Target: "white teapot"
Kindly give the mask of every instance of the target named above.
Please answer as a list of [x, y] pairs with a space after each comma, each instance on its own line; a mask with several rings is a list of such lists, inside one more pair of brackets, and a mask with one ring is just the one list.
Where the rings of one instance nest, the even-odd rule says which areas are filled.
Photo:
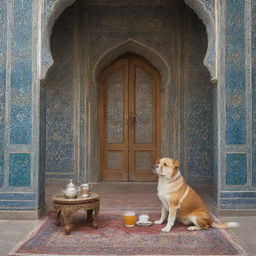
[[78, 189], [77, 186], [74, 185], [72, 181], [72, 179], [71, 179], [69, 184], [66, 185], [66, 189], [64, 190], [63, 191], [64, 195], [68, 198], [70, 199], [75, 198], [76, 198], [78, 193]]

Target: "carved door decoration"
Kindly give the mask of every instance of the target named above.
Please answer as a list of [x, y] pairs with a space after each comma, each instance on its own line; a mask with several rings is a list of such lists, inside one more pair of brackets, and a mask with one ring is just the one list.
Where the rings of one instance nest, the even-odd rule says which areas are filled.
[[100, 142], [101, 176], [103, 180], [110, 181], [153, 181], [157, 179], [152, 172], [152, 167], [160, 152], [160, 129], [161, 125], [160, 112], [160, 77], [158, 72], [142, 58], [132, 55], [132, 56], [121, 58], [102, 72], [101, 79], [100, 104], [100, 116], [99, 120], [100, 126]]

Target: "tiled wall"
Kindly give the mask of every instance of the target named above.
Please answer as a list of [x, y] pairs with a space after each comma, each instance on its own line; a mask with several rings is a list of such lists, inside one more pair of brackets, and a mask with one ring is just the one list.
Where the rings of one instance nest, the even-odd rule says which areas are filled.
[[32, 128], [32, 81], [33, 73], [32, 68], [33, 54], [33, 30], [32, 26], [33, 22], [32, 18], [33, 0], [14, 1], [2, 1], [0, 8], [0, 21], [1, 25], [0, 52], [1, 57], [0, 62], [0, 210], [7, 210], [22, 209], [26, 210], [35, 208], [37, 203], [34, 182], [35, 173], [36, 169], [32, 170], [32, 139], [33, 135]]
[[182, 138], [181, 145], [181, 153], [182, 161], [188, 182], [192, 185], [213, 185], [213, 89], [210, 82], [210, 75], [207, 69], [203, 64], [203, 60], [207, 49], [207, 38], [205, 28], [196, 15], [190, 8], [186, 7], [181, 19], [183, 22], [183, 30], [181, 33], [181, 60], [180, 68], [181, 74], [181, 87], [180, 91], [181, 97], [180, 103], [181, 119], [181, 134]]
[[223, 128], [220, 141], [223, 152], [220, 156], [220, 159], [223, 164], [221, 170], [225, 170], [220, 173], [221, 180], [219, 180], [219, 208], [224, 209], [251, 209], [255, 208], [255, 185], [253, 179], [253, 165], [255, 157], [252, 146], [254, 142], [252, 127], [255, 127], [252, 103], [253, 98], [252, 93], [255, 74], [252, 75], [255, 58], [253, 54], [254, 43], [253, 39], [254, 35], [252, 30], [255, 17], [255, 9], [250, 8], [255, 5], [254, 0], [238, 0], [236, 1], [228, 0], [222, 3], [221, 12], [223, 25], [226, 29], [221, 30], [221, 44], [224, 50], [221, 61], [222, 68], [221, 72], [223, 79], [219, 86], [225, 96], [224, 102], [220, 98], [219, 100], [222, 110], [218, 110], [223, 114], [220, 124]]
[[0, 38], [0, 60], [1, 58], [0, 65], [0, 188], [3, 186], [4, 182], [5, 160], [4, 162], [5, 140], [5, 107], [6, 101], [5, 97], [6, 91], [6, 61], [7, 55], [6, 57], [7, 49], [7, 4], [4, 0], [3, 2], [0, 6], [0, 25], [1, 29]]
[[48, 73], [45, 81], [44, 81], [46, 93], [45, 95], [46, 113], [45, 119], [46, 123], [46, 161], [45, 166], [46, 176], [50, 178], [74, 178], [74, 89], [75, 85], [73, 80], [74, 70], [73, 66], [74, 60], [75, 21], [75, 8], [68, 8], [60, 18], [54, 27], [53, 31], [53, 35], [51, 39], [51, 47], [55, 63], [52, 68]]

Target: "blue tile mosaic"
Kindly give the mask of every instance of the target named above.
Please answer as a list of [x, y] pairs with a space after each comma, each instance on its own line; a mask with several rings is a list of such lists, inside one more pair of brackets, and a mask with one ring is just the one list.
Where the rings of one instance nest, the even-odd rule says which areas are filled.
[[46, 83], [45, 101], [46, 107], [45, 111], [46, 139], [46, 173], [53, 173], [56, 178], [58, 174], [73, 173], [74, 169], [74, 93], [75, 93], [73, 80], [74, 46], [74, 8], [65, 10], [65, 11], [56, 24], [53, 30], [53, 36], [51, 42], [53, 55], [55, 62], [47, 76]]
[[226, 7], [227, 12], [226, 23], [226, 91], [226, 144], [246, 144], [246, 117], [245, 78], [245, 43], [244, 20], [244, 0], [226, 0]]
[[218, 103], [217, 88], [214, 88], [213, 91], [213, 146], [214, 152], [213, 171], [213, 190], [214, 198], [217, 202], [218, 192], [218, 151], [218, 111], [217, 109]]
[[9, 165], [9, 185], [18, 187], [23, 186], [30, 186], [31, 184], [31, 155], [27, 153], [12, 153], [10, 154]]
[[253, 144], [252, 142], [253, 150], [253, 166], [252, 179], [252, 183], [255, 187], [256, 185], [256, 0], [253, 0], [252, 3], [252, 34], [251, 32], [252, 38], [252, 42], [251, 40], [252, 46], [252, 106], [253, 104], [252, 109], [253, 113], [252, 118], [253, 128], [252, 133], [253, 131]]
[[61, 173], [60, 174], [46, 173], [46, 178], [61, 179], [72, 179], [74, 178], [74, 174], [73, 173], [69, 174]]
[[31, 118], [31, 105], [32, 73], [32, 4], [32, 0], [24, 0], [22, 1], [14, 1], [13, 18], [12, 52], [12, 63], [11, 86], [11, 125], [10, 140], [11, 144], [30, 144], [31, 142], [32, 127]]
[[220, 195], [221, 198], [256, 198], [256, 192], [221, 192]]
[[16, 200], [12, 201], [1, 201], [0, 199], [0, 209], [4, 207], [4, 208], [8, 207], [17, 209], [15, 208], [34, 208], [36, 204], [35, 201], [14, 201]]
[[36, 194], [34, 193], [9, 193], [5, 192], [7, 193], [0, 193], [0, 200], [36, 200]]
[[226, 154], [226, 179], [226, 184], [229, 185], [242, 185], [246, 184], [247, 180], [247, 155], [245, 154]]
[[7, 36], [7, 2], [3, 0], [0, 6], [0, 26], [1, 30], [0, 37], [0, 186], [1, 188], [4, 182], [4, 160], [5, 140], [4, 136], [5, 132], [5, 95], [6, 89], [5, 91], [6, 77], [6, 68]]
[[39, 184], [38, 191], [38, 204], [39, 208], [43, 207], [45, 203], [45, 180], [46, 160], [46, 110], [46, 93], [45, 86], [41, 84], [40, 89], [40, 152], [39, 157], [40, 157], [39, 161], [39, 165], [38, 184]]
[[220, 199], [220, 208], [223, 209], [255, 209], [256, 204], [256, 200], [255, 198], [253, 199]]
[[188, 167], [189, 175], [194, 176], [208, 176], [212, 177], [213, 173], [213, 146], [212, 148], [213, 140], [213, 130], [212, 121], [213, 117], [212, 94], [211, 93], [192, 97], [189, 100], [188, 127], [188, 156], [189, 158], [188, 163]]
[[[181, 134], [185, 132], [181, 139], [181, 150], [187, 154], [181, 159], [185, 162], [187, 169], [185, 171], [187, 175], [187, 181], [192, 185], [212, 185], [213, 177], [213, 92], [210, 88], [210, 75], [203, 63], [207, 46], [207, 38], [205, 28], [202, 22], [198, 22], [198, 18], [193, 11], [188, 9], [186, 13], [187, 20], [184, 21], [186, 29], [181, 34], [183, 38], [181, 42], [183, 48], [181, 52], [181, 58], [182, 59], [181, 67], [185, 66], [184, 74], [182, 71], [183, 80], [181, 82], [181, 94], [184, 94], [180, 100], [181, 105], [184, 106], [180, 109], [181, 130]], [[201, 45], [200, 49], [196, 45]], [[199, 32], [202, 36], [198, 36]]]

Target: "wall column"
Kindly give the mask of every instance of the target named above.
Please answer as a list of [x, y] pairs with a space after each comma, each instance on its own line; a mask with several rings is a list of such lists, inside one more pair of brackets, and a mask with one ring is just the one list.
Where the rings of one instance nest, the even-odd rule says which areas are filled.
[[220, 1], [219, 12], [220, 10], [220, 66], [220, 77], [218, 87], [218, 105], [219, 139], [218, 137], [219, 154], [218, 165], [219, 169], [218, 194], [218, 208], [221, 210], [235, 210], [242, 209], [246, 210], [255, 209], [256, 196], [255, 185], [252, 181], [252, 89], [251, 62], [252, 58], [251, 37], [251, 0], [228, 0], [224, 1]]
[[0, 217], [11, 218], [36, 218], [38, 211], [38, 195], [37, 191], [38, 175], [38, 143], [38, 127], [39, 123], [38, 114], [38, 86], [39, 82], [37, 72], [37, 57], [38, 5], [37, 1], [29, 0], [7, 0], [1, 2], [0, 11], [1, 32], [0, 49], [1, 58], [0, 67], [0, 149]]

